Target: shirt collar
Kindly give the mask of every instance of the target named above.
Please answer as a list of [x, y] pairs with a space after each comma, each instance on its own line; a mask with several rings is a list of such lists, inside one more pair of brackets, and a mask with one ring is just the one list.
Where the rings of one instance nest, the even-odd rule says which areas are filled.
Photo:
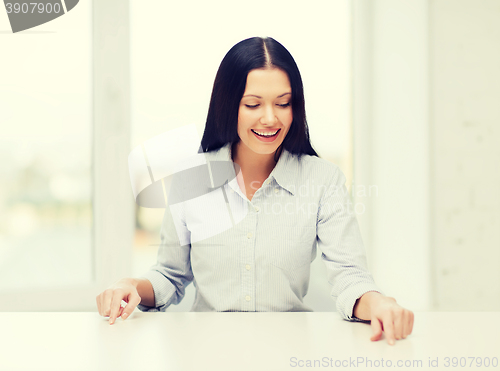
[[[294, 185], [298, 175], [298, 158], [285, 149], [283, 149], [276, 165], [270, 174], [269, 179], [274, 179], [278, 185], [286, 190], [293, 195], [295, 194], [295, 187]], [[231, 152], [231, 144], [229, 143], [217, 150], [205, 153], [208, 161], [232, 161]]]
[[277, 164], [271, 172], [270, 177], [274, 178], [278, 185], [285, 189], [294, 196], [295, 193], [295, 183], [297, 179], [298, 173], [298, 161], [297, 157], [293, 155], [285, 149], [283, 149]]

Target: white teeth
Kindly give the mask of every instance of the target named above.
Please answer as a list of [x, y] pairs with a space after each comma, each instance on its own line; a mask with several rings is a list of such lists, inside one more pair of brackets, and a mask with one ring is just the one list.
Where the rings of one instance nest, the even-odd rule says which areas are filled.
[[270, 137], [271, 136], [275, 135], [278, 131], [279, 129], [274, 132], [270, 133], [265, 133], [257, 131], [252, 129], [252, 131], [253, 131], [258, 134], [262, 136]]

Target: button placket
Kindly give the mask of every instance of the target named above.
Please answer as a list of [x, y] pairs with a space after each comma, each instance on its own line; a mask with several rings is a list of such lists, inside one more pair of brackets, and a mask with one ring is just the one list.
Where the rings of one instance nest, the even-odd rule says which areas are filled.
[[[254, 266], [255, 254], [256, 233], [257, 221], [257, 215], [251, 212], [248, 216], [248, 224], [246, 224], [246, 238], [249, 243], [242, 246], [240, 258], [241, 280], [242, 278], [241, 285], [241, 303], [243, 311], [255, 311], [255, 272], [252, 266]], [[249, 203], [249, 210], [254, 210], [255, 206]]]

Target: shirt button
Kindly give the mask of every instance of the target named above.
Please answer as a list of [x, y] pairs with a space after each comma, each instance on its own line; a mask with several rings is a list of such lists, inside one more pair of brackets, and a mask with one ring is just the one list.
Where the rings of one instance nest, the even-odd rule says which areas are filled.
[[246, 301], [250, 301], [251, 299], [251, 297], [247, 295], [246, 298], [245, 296]]
[[276, 187], [274, 190], [275, 193], [278, 193], [279, 191], [278, 187], [277, 189]]
[[254, 208], [256, 212], [259, 212], [260, 210], [261, 209], [257, 206]]
[[244, 267], [248, 270], [250, 270], [250, 268], [251, 268], [249, 264], [248, 264]]
[[249, 232], [247, 235], [248, 240], [249, 239], [252, 238], [252, 233]]

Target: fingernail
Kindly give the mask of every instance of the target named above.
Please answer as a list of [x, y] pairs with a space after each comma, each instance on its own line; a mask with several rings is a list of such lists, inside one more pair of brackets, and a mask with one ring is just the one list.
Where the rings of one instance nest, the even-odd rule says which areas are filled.
[[390, 345], [394, 345], [395, 341], [392, 339], [389, 341]]
[[128, 314], [129, 313], [124, 313], [124, 315], [123, 313], [121, 317], [124, 319], [127, 318]]
[[112, 320], [110, 320], [109, 323], [111, 325], [115, 322]]

